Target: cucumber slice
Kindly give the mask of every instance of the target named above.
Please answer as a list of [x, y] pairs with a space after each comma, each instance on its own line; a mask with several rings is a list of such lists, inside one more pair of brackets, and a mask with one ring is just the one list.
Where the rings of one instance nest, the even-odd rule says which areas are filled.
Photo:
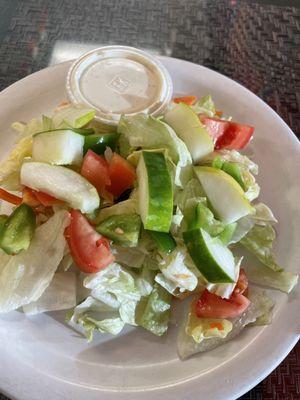
[[21, 183], [33, 189], [41, 191], [66, 202], [74, 209], [78, 209], [84, 213], [92, 213], [100, 204], [100, 200], [97, 191], [87, 180], [77, 173], [70, 169], [60, 166], [53, 166], [45, 163], [35, 162], [27, 162], [22, 165], [21, 172]]
[[192, 108], [183, 103], [180, 103], [164, 115], [164, 120], [174, 129], [176, 133], [185, 143], [192, 156], [193, 161], [196, 163], [214, 150], [214, 144], [212, 139], [197, 115], [192, 109]]
[[152, 152], [142, 151], [137, 168], [137, 174], [139, 189], [139, 211], [145, 229], [161, 232], [169, 232], [173, 213], [173, 189], [171, 177], [169, 173], [166, 160], [164, 154], [160, 152]]
[[202, 229], [195, 229], [183, 233], [183, 238], [189, 253], [196, 266], [204, 277], [211, 283], [230, 283], [234, 282], [235, 276], [235, 265], [234, 258], [230, 250], [217, 238], [213, 238], [206, 232]]
[[41, 133], [37, 135], [33, 138], [32, 157], [34, 161], [45, 162], [58, 165], [80, 165], [82, 161], [84, 140], [83, 136], [71, 130], [61, 130], [57, 131], [53, 131]]
[[177, 246], [176, 242], [171, 234], [171, 233], [151, 231], [148, 231], [148, 232], [157, 245], [160, 251], [168, 254], [172, 252], [176, 247]]
[[86, 153], [89, 149], [100, 155], [104, 154], [106, 147], [109, 147], [114, 151], [116, 147], [119, 136], [119, 134], [117, 133], [107, 133], [103, 134], [98, 134], [86, 136], [84, 140], [84, 144], [83, 153], [86, 154]]
[[219, 219], [226, 224], [228, 224], [236, 221], [244, 216], [254, 212], [254, 209], [244, 195], [244, 192], [241, 187], [236, 181], [236, 180], [222, 170], [211, 167], [206, 167], [202, 166], [193, 168], [209, 200]]
[[0, 234], [0, 247], [8, 254], [16, 254], [23, 250], [28, 249], [35, 230], [36, 224], [36, 217], [34, 212], [31, 207], [26, 204], [22, 204], [16, 208], [6, 221]]
[[135, 214], [122, 214], [120, 215], [113, 215], [109, 217], [100, 223], [96, 228], [97, 231], [104, 236], [123, 246], [128, 247], [135, 247], [138, 243], [141, 226], [141, 219], [139, 215]]

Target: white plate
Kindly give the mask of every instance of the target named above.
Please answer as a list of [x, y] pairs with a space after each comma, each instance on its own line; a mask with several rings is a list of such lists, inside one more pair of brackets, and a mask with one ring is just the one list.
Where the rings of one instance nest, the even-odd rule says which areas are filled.
[[[176, 328], [172, 327], [166, 338], [157, 338], [143, 330], [130, 330], [118, 338], [99, 337], [90, 345], [63, 324], [64, 313], [28, 318], [16, 312], [0, 317], [0, 389], [14, 398], [25, 400], [92, 399], [144, 400], [156, 398], [167, 400], [175, 398], [184, 399], [232, 399], [241, 395], [269, 374], [282, 360], [295, 344], [299, 336], [299, 287], [289, 296], [275, 291], [276, 303], [273, 325], [246, 329], [238, 338], [220, 348], [183, 362], [176, 356]], [[259, 181], [263, 189], [261, 199], [271, 206], [279, 221], [278, 229], [279, 235], [276, 251], [280, 262], [289, 270], [296, 271], [300, 264], [299, 230], [300, 222], [299, 206], [300, 190], [300, 145], [292, 132], [274, 111], [248, 90], [231, 80], [204, 67], [176, 59], [162, 58], [174, 81], [175, 92], [200, 95], [211, 93], [218, 107], [239, 121], [256, 125], [255, 137], [249, 149], [254, 151], [254, 160], [260, 164]], [[3, 154], [14, 143], [9, 124], [16, 120], [26, 121], [33, 117], [51, 110], [65, 97], [64, 82], [70, 63], [64, 63], [38, 72], [18, 82], [2, 92], [0, 96], [1, 150]]]

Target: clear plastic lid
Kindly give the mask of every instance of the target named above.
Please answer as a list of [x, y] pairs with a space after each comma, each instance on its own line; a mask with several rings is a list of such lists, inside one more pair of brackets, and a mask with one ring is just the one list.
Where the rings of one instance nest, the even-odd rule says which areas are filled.
[[125, 46], [106, 46], [88, 52], [75, 61], [68, 72], [66, 86], [69, 99], [74, 104], [78, 104], [96, 109], [96, 118], [106, 124], [117, 124], [122, 114], [131, 115], [139, 113], [146, 113], [155, 116], [162, 114], [172, 97], [173, 90], [170, 75], [162, 64], [152, 56], [141, 50]]

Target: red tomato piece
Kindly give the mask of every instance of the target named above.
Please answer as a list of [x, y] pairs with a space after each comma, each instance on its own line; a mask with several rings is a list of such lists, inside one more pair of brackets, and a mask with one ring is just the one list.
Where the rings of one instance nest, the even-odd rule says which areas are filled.
[[197, 99], [196, 96], [190, 95], [192, 96], [186, 96], [174, 98], [173, 101], [176, 103], [184, 103], [190, 106], [194, 104], [195, 103]]
[[250, 303], [250, 301], [245, 296], [241, 294], [237, 294], [233, 293], [229, 299], [224, 299], [212, 293], [207, 290], [205, 290], [196, 304], [196, 313], [198, 317], [211, 318], [234, 318], [242, 314], [246, 310]]
[[116, 197], [119, 197], [125, 190], [133, 187], [134, 182], [136, 178], [135, 168], [126, 160], [118, 154], [114, 153], [110, 161], [109, 166], [109, 174], [111, 182], [110, 186], [106, 189]]
[[107, 196], [108, 194], [105, 188], [111, 184], [111, 180], [109, 174], [109, 165], [105, 158], [97, 154], [91, 150], [88, 150], [83, 160], [83, 163], [81, 169], [81, 175], [87, 179], [97, 190], [101, 196], [106, 198], [112, 196]]
[[110, 263], [114, 261], [114, 257], [111, 252], [108, 239], [107, 239], [94, 230], [85, 217], [77, 210], [71, 210], [71, 222], [65, 231], [65, 236], [67, 241], [73, 258], [80, 270], [86, 273], [95, 273], [107, 267]]
[[42, 205], [45, 207], [50, 207], [56, 204], [63, 204], [64, 202], [60, 200], [59, 200], [54, 197], [43, 192], [37, 191], [28, 187], [25, 186], [22, 191], [23, 195], [23, 202], [33, 207], [38, 207], [36, 206]]
[[208, 132], [215, 141], [215, 149], [234, 149], [238, 150], [244, 148], [251, 138], [254, 131], [254, 127], [247, 125], [245, 125], [230, 121], [227, 121], [215, 118], [210, 118], [202, 114], [199, 118], [206, 128]]
[[35, 195], [34, 190], [30, 188], [25, 186], [22, 191], [23, 202], [32, 207], [36, 207], [40, 205], [41, 204], [40, 202]]
[[15, 205], [20, 205], [22, 202], [22, 198], [19, 197], [12, 194], [1, 188], [0, 189], [0, 199]]
[[39, 191], [34, 191], [34, 193], [36, 197], [41, 204], [46, 207], [50, 207], [54, 205], [63, 204], [64, 204], [64, 202], [60, 200], [59, 200], [52, 196], [43, 192]]
[[238, 294], [244, 294], [246, 291], [248, 287], [248, 281], [247, 277], [243, 268], [241, 268], [240, 271], [238, 280], [234, 289], [233, 293]]

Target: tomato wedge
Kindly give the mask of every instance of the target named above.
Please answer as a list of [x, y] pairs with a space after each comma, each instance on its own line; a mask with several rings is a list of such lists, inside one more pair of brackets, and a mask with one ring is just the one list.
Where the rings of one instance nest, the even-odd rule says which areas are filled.
[[113, 196], [118, 197], [127, 189], [132, 188], [136, 177], [135, 170], [131, 164], [117, 153], [113, 153], [111, 160], [109, 162], [103, 157], [95, 153], [89, 149], [84, 158], [81, 170], [81, 175], [87, 179], [97, 190], [101, 196], [111, 201], [113, 200]]
[[199, 117], [206, 128], [208, 132], [215, 141], [215, 149], [233, 149], [238, 150], [244, 148], [251, 138], [254, 131], [254, 127], [247, 125], [240, 124], [235, 122], [222, 120], [220, 119], [207, 117], [206, 115], [202, 114]]
[[88, 150], [83, 160], [83, 163], [81, 169], [81, 175], [87, 179], [97, 190], [100, 195], [108, 200], [112, 200], [112, 196], [107, 192], [106, 187], [111, 185], [111, 180], [109, 174], [109, 165], [105, 158], [97, 154], [91, 150]]
[[25, 203], [33, 207], [38, 207], [36, 206], [42, 205], [46, 207], [50, 207], [54, 205], [63, 204], [64, 204], [64, 202], [60, 200], [59, 200], [54, 197], [43, 192], [37, 191], [28, 187], [25, 186], [22, 191], [23, 197], [23, 203]]
[[33, 190], [34, 194], [37, 199], [42, 205], [46, 207], [50, 207], [54, 205], [64, 204], [64, 202], [60, 200], [59, 200], [52, 196], [43, 192]]
[[106, 189], [116, 197], [119, 197], [125, 190], [133, 187], [136, 177], [136, 173], [134, 167], [126, 160], [118, 154], [114, 153], [110, 161], [109, 166], [109, 173], [111, 184]]
[[196, 96], [190, 95], [192, 96], [186, 96], [173, 98], [173, 101], [176, 103], [184, 103], [190, 106], [194, 104], [195, 103], [197, 99]]
[[114, 261], [114, 257], [111, 252], [108, 239], [107, 239], [95, 231], [86, 218], [82, 215], [80, 211], [72, 209], [71, 212], [71, 222], [65, 231], [65, 236], [67, 241], [73, 258], [80, 270], [86, 273], [95, 273], [107, 267], [110, 263]]
[[0, 189], [0, 199], [15, 205], [20, 205], [22, 202], [22, 198], [19, 197], [12, 194], [1, 188]]
[[202, 294], [196, 305], [196, 313], [198, 317], [211, 318], [234, 318], [242, 314], [246, 310], [250, 303], [250, 301], [244, 295], [240, 294], [233, 293], [229, 299], [224, 299], [212, 293], [207, 290], [205, 290]]

